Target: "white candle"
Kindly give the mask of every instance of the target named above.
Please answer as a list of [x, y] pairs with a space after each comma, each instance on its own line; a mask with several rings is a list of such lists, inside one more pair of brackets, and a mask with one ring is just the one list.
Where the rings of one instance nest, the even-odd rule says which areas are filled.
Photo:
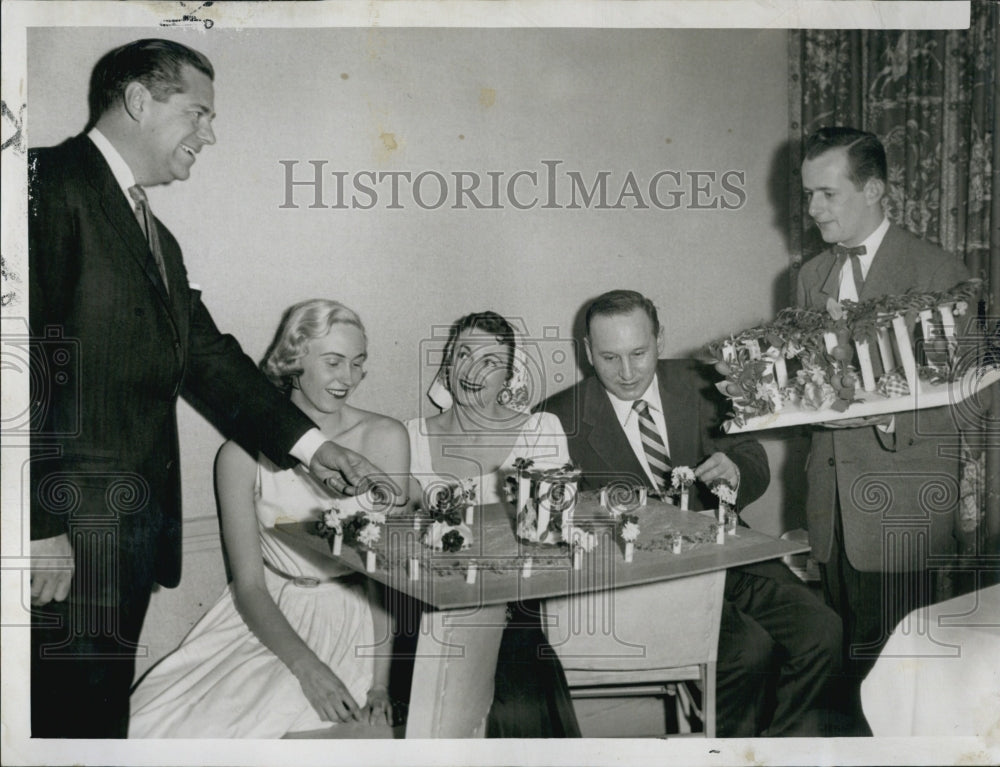
[[680, 506], [681, 510], [689, 510], [689, 491], [683, 489], [680, 494]]
[[838, 345], [838, 341], [836, 333], [831, 331], [826, 331], [823, 335], [827, 353], [832, 353], [833, 349]]
[[600, 493], [600, 504], [602, 508], [608, 510], [608, 494], [607, 487], [602, 487]]
[[726, 533], [725, 524], [716, 524], [716, 544], [723, 544], [725, 541]]
[[675, 533], [672, 537], [671, 542], [671, 550], [673, 554], [678, 554], [682, 553], [683, 538], [679, 533]]
[[466, 580], [465, 578], [467, 584], [473, 584], [476, 582], [477, 574], [477, 565], [474, 561], [469, 563], [466, 574]]
[[716, 520], [720, 525], [725, 523], [727, 510], [726, 504], [725, 504], [720, 501], [718, 508], [716, 510]]
[[906, 326], [905, 318], [897, 313], [892, 322], [900, 361], [911, 395], [915, 395], [917, 382], [916, 363], [913, 353], [912, 342]]
[[883, 369], [886, 373], [894, 369], [895, 365], [891, 339], [888, 329], [880, 327], [877, 331], [877, 341]]
[[876, 385], [868, 340], [856, 340], [855, 344], [862, 376], [863, 387], [865, 391], [870, 392], [875, 391]]
[[421, 526], [420, 515], [418, 511], [414, 511], [413, 522], [413, 530], [419, 530]]
[[474, 505], [467, 505], [465, 513], [465, 524], [470, 526], [473, 524], [474, 516]]
[[522, 569], [522, 578], [526, 579], [531, 577], [532, 573], [533, 559], [532, 557], [527, 557], [524, 561]]
[[366, 553], [366, 557], [365, 564], [367, 572], [373, 572], [376, 568], [376, 556], [374, 551], [368, 550]]
[[409, 563], [409, 579], [412, 581], [417, 581], [420, 577], [420, 562], [418, 558], [410, 558]]
[[573, 569], [578, 570], [582, 569], [582, 550], [578, 547], [574, 549], [573, 556]]
[[922, 333], [925, 345], [929, 343], [933, 335], [933, 331], [931, 321], [933, 312], [929, 309], [925, 309], [920, 311], [918, 315], [920, 320]]
[[343, 536], [340, 532], [334, 534], [333, 547], [332, 552], [334, 556], [340, 556], [342, 551]]
[[626, 563], [631, 563], [634, 557], [635, 545], [633, 541], [628, 541], [625, 545], [625, 552], [624, 554]]
[[776, 382], [779, 388], [784, 388], [787, 384], [788, 378], [786, 361], [783, 354], [780, 354], [774, 361], [774, 367]]
[[950, 307], [945, 305], [938, 306], [938, 311], [941, 317], [943, 333], [946, 338], [950, 338], [955, 336], [955, 319]]
[[727, 534], [731, 535], [735, 535], [738, 524], [738, 515], [734, 511], [730, 511], [727, 513], [726, 528]]
[[647, 489], [644, 485], [643, 487], [638, 488], [639, 504], [640, 508], [645, 508], [647, 504], [648, 497], [648, 493]]

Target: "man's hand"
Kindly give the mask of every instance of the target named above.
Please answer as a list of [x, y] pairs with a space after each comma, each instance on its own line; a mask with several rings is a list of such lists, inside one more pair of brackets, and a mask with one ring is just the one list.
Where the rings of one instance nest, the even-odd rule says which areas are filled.
[[374, 485], [380, 485], [389, 489], [397, 498], [402, 497], [403, 493], [397, 484], [360, 454], [327, 440], [316, 450], [309, 467], [311, 473], [333, 489], [344, 494], [353, 495], [366, 490]]
[[834, 429], [859, 428], [865, 427], [884, 426], [888, 427], [893, 423], [893, 416], [890, 414], [851, 418], [834, 421], [825, 422], [818, 424], [820, 427]]
[[706, 484], [722, 479], [734, 488], [738, 487], [740, 476], [739, 468], [728, 456], [721, 452], [716, 452], [699, 465], [694, 472], [697, 479]]
[[53, 600], [64, 601], [69, 594], [74, 568], [73, 550], [67, 534], [62, 534], [51, 538], [32, 540], [30, 544], [32, 565], [30, 578], [31, 592], [31, 605], [42, 606]]

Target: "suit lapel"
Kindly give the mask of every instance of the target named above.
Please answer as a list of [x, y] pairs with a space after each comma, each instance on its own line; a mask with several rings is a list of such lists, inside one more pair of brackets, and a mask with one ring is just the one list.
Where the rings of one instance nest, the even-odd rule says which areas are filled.
[[699, 440], [698, 403], [692, 399], [690, 387], [685, 387], [685, 383], [680, 376], [671, 375], [668, 364], [662, 360], [658, 368], [658, 385], [666, 426], [671, 461], [674, 466], [685, 465], [694, 467], [701, 458]]
[[155, 287], [165, 306], [169, 307], [169, 301], [157, 268], [144, 234], [134, 213], [101, 153], [86, 136], [82, 135], [80, 157], [85, 169], [85, 176], [93, 188], [106, 217], [125, 243], [129, 254], [139, 265]]
[[900, 275], [905, 273], [904, 256], [900, 247], [900, 231], [891, 224], [872, 262], [861, 293], [858, 299], [865, 300], [899, 292], [899, 285]]
[[821, 275], [826, 270], [826, 277], [818, 290], [822, 296], [820, 307], [813, 307], [820, 310], [825, 310], [829, 299], [839, 300], [840, 286], [840, 270], [837, 268], [838, 262], [837, 258], [828, 250], [822, 253], [819, 258], [829, 260], [828, 264], [822, 264], [820, 270]]
[[[605, 391], [595, 376], [587, 380], [582, 411], [584, 424], [590, 429], [587, 440], [590, 447], [607, 468], [608, 477], [603, 479], [622, 478], [622, 474], [631, 474], [642, 479], [648, 485], [648, 480], [628, 441]], [[599, 480], [597, 484], [607, 484]]]

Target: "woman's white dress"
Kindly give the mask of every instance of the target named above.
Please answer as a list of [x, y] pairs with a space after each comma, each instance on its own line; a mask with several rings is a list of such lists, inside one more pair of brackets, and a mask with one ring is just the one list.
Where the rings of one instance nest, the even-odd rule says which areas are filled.
[[[513, 603], [508, 606], [509, 621], [501, 639], [494, 682], [494, 697], [487, 723], [487, 737], [520, 738], [548, 738], [581, 737], [564, 672], [554, 651], [548, 644], [540, 624], [537, 603]], [[480, 503], [496, 503], [502, 496], [505, 477], [512, 472], [517, 458], [531, 459], [538, 468], [559, 468], [569, 461], [568, 444], [560, 422], [553, 414], [537, 413], [530, 416], [523, 425], [510, 452], [498, 469], [492, 472], [483, 472], [475, 459], [474, 453], [457, 441], [452, 450], [445, 442], [444, 448], [453, 456], [463, 453], [469, 459], [469, 471], [460, 477], [443, 477], [433, 469], [432, 452], [424, 418], [405, 421], [410, 443], [411, 475], [420, 483], [425, 495], [430, 488], [470, 478], [478, 485]]]
[[[460, 477], [444, 477], [436, 473], [433, 467], [431, 448], [424, 417], [405, 421], [410, 446], [411, 475], [418, 481], [425, 492], [431, 487], [454, 483], [460, 479], [473, 479], [477, 485], [479, 502], [484, 504], [497, 503], [503, 496], [503, 484], [507, 475], [513, 472], [515, 461], [520, 458], [531, 459], [538, 468], [559, 468], [570, 460], [567, 441], [560, 422], [556, 416], [548, 413], [535, 413], [528, 417], [515, 439], [511, 451], [497, 470], [487, 473], [482, 472], [473, 452], [467, 452], [469, 472]], [[461, 442], [456, 441], [456, 448], [448, 454], [458, 454]]]
[[[326, 728], [331, 723], [321, 720], [304, 695], [295, 676], [251, 631], [237, 611], [229, 586], [178, 647], [147, 674], [132, 693], [129, 737], [154, 738], [166, 737], [277, 738], [289, 732]], [[269, 530], [278, 521], [316, 520], [330, 504], [330, 495], [301, 468], [281, 470], [261, 455], [255, 485], [255, 507], [265, 568], [265, 581], [274, 600], [290, 625], [345, 684], [359, 705], [363, 705], [372, 682], [373, 652], [373, 638], [372, 616], [363, 584], [342, 578], [352, 572], [318, 552], [298, 550]]]

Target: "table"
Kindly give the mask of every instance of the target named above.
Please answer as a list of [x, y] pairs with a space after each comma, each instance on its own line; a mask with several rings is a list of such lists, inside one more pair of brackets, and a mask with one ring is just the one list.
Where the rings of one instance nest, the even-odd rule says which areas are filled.
[[[806, 551], [808, 546], [775, 539], [742, 526], [718, 545], [711, 530], [715, 519], [653, 499], [638, 514], [641, 531], [632, 563], [624, 562], [624, 544], [615, 535], [611, 516], [601, 508], [596, 495], [580, 494], [575, 515], [580, 524], [593, 530], [600, 540], [596, 549], [584, 555], [580, 570], [575, 570], [567, 547], [522, 543], [515, 538], [514, 507], [501, 503], [477, 508], [472, 526], [474, 538], [471, 548], [457, 553], [434, 552], [421, 544], [411, 514], [388, 519], [377, 552], [377, 569], [366, 573], [364, 555], [345, 545], [338, 560], [346, 565], [428, 606], [421, 618], [406, 737], [482, 737], [492, 697], [494, 672], [508, 602], [583, 594], [679, 579]], [[274, 530], [301, 545], [332, 555], [329, 542], [313, 534], [313, 522], [278, 524]], [[669, 536], [676, 531], [684, 536], [685, 548], [679, 555], [670, 552]], [[474, 584], [466, 583], [467, 566], [475, 561], [478, 573]], [[410, 579], [411, 558], [419, 561], [419, 579]], [[524, 577], [527, 559], [531, 560], [530, 577]]]

